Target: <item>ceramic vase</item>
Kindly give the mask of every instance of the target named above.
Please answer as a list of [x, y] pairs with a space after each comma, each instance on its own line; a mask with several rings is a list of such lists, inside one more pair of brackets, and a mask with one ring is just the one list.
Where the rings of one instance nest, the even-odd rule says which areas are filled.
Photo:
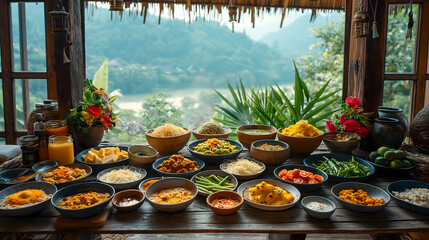
[[104, 135], [104, 130], [103, 126], [95, 126], [91, 127], [77, 127], [77, 131], [78, 141], [79, 146], [84, 149], [95, 147], [97, 147], [100, 143]]
[[373, 146], [378, 149], [379, 147], [384, 146], [397, 149], [401, 146], [402, 143], [405, 138], [405, 132], [403, 128], [400, 124], [398, 119], [390, 118], [376, 118], [373, 126], [373, 130], [371, 134], [371, 139]]
[[399, 124], [401, 125], [404, 130], [405, 133], [407, 134], [409, 127], [409, 123], [407, 118], [403, 113], [402, 115], [402, 110], [398, 108], [393, 108], [389, 107], [379, 106], [378, 111], [379, 117], [382, 118], [393, 118], [399, 120]]

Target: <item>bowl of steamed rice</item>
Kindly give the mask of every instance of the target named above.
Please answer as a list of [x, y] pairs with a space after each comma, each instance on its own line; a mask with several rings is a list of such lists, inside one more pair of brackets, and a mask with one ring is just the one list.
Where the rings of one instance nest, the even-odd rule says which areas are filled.
[[115, 190], [119, 191], [121, 190], [133, 188], [139, 185], [139, 184], [147, 174], [146, 169], [138, 168], [130, 166], [118, 166], [120, 167], [115, 167], [104, 170], [97, 174], [97, 179], [102, 182], [111, 185]]
[[175, 124], [168, 123], [151, 130], [148, 130], [145, 134], [147, 140], [150, 145], [161, 154], [166, 155], [170, 155], [176, 153], [186, 146], [186, 145], [189, 140], [191, 135], [191, 131], [186, 128], [179, 127], [174, 125]]

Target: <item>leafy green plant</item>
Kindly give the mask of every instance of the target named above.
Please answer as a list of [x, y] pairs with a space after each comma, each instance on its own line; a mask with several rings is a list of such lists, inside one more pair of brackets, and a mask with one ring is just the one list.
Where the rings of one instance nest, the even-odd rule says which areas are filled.
[[310, 92], [306, 84], [301, 78], [294, 62], [295, 74], [294, 94], [293, 98], [286, 96], [286, 90], [282, 88], [277, 84], [274, 86], [266, 86], [263, 88], [254, 88], [250, 89], [250, 94], [247, 94], [244, 86], [241, 80], [236, 85], [236, 89], [228, 82], [229, 89], [232, 96], [233, 100], [231, 101], [219, 92], [215, 90], [219, 97], [225, 101], [226, 106], [217, 105], [215, 109], [217, 113], [213, 119], [229, 127], [234, 128], [240, 125], [247, 124], [260, 124], [271, 125], [277, 128], [288, 126], [294, 124], [300, 120], [308, 120], [309, 123], [321, 129], [325, 126], [322, 121], [339, 109], [325, 110], [340, 99], [335, 95], [339, 90], [331, 92], [327, 91], [330, 81], [328, 81], [318, 90], [313, 93]]

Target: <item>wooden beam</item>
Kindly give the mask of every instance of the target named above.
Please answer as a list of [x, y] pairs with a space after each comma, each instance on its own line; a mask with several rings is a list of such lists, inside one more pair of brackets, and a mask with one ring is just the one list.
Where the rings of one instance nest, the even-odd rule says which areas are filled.
[[415, 74], [394, 74], [396, 73], [391, 74], [385, 73], [384, 78], [384, 80], [399, 80], [397, 81], [404, 80], [417, 80], [418, 78], [419, 77]]
[[44, 78], [48, 79], [47, 80], [48, 99], [58, 99], [57, 92], [57, 87], [56, 76], [54, 66], [54, 40], [52, 32], [52, 21], [50, 15], [49, 17], [49, 13], [54, 7], [54, 0], [44, 0], [45, 16], [44, 23], [45, 21], [45, 29], [46, 51], [46, 66], [47, 74]]
[[343, 71], [343, 83], [342, 96], [343, 102], [348, 96], [348, 81], [349, 69], [350, 57], [349, 59], [350, 51], [350, 45], [351, 31], [353, 11], [353, 2], [351, 1], [346, 1], [345, 12], [345, 21], [344, 46], [344, 50]]
[[15, 102], [15, 86], [11, 74], [13, 66], [12, 45], [11, 26], [11, 12], [10, 5], [8, 1], [0, 1], [0, 25], [1, 47], [2, 70], [3, 88], [3, 96], [4, 116], [6, 140], [6, 144], [15, 144], [16, 115]]
[[84, 19], [82, 13], [83, 11], [82, 6], [82, 2], [78, 0], [70, 0], [70, 37], [73, 44], [70, 48], [71, 64], [72, 85], [73, 89], [72, 94], [72, 106], [77, 107], [78, 100], [82, 100], [82, 94], [84, 85], [85, 75], [85, 57], [84, 38], [85, 38], [83, 29], [82, 28], [84, 24]]
[[16, 79], [16, 78], [20, 79], [24, 78], [29, 79], [46, 79], [47, 77], [47, 73], [45, 72], [12, 72], [11, 75], [12, 78]]

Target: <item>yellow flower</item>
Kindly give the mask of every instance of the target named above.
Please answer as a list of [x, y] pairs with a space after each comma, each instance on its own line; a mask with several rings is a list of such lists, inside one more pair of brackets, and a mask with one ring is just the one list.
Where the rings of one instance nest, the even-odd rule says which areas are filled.
[[83, 116], [82, 120], [86, 122], [88, 126], [92, 126], [93, 121], [95, 117], [87, 112], [86, 111], [82, 111], [82, 116]]

